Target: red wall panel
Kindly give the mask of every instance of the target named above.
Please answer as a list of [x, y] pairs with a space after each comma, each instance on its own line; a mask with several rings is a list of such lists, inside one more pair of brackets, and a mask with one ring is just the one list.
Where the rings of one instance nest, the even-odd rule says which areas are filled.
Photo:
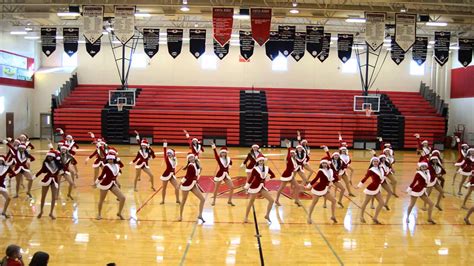
[[460, 68], [452, 69], [451, 74], [451, 98], [465, 98], [474, 97], [474, 66], [469, 66], [465, 68]]

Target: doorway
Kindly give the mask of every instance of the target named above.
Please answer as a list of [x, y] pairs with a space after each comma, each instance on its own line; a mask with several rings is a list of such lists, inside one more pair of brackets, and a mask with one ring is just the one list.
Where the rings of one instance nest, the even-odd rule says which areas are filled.
[[51, 139], [52, 133], [51, 114], [49, 113], [40, 113], [40, 139]]
[[14, 113], [12, 112], [6, 112], [6, 137], [11, 137], [13, 140], [14, 138]]

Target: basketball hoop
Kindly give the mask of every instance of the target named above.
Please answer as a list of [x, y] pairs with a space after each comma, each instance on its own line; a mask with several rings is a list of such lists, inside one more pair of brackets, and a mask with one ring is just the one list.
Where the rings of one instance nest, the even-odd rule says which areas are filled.
[[118, 111], [121, 112], [122, 111], [125, 104], [123, 103], [118, 103], [117, 106]]

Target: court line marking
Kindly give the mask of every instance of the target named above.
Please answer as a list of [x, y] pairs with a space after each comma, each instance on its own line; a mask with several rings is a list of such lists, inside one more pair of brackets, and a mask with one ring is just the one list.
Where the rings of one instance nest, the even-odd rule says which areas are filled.
[[256, 235], [255, 236], [257, 240], [258, 248], [259, 251], [260, 265], [263, 266], [265, 265], [263, 250], [260, 238], [261, 238], [261, 236], [259, 230], [257, 218], [256, 214], [255, 207], [256, 206], [252, 205], [254, 219]]

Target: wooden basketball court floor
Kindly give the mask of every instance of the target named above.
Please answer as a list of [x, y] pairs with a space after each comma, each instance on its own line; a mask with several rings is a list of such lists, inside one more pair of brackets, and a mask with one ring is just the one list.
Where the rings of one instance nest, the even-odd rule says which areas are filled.
[[[256, 201], [256, 225], [251, 211], [249, 224], [242, 223], [247, 202], [242, 186], [244, 171], [239, 166], [247, 152], [248, 148], [230, 148], [230, 154], [234, 162], [231, 174], [240, 185], [236, 190], [235, 207], [228, 206], [224, 187], [215, 207], [210, 206], [213, 185], [209, 177], [213, 176], [217, 167], [209, 146], [201, 159], [203, 168], [202, 181], [206, 199], [204, 214], [205, 224], [197, 223], [196, 218], [198, 203], [192, 194], [185, 209], [184, 222], [175, 222], [180, 208], [175, 202], [173, 188], [169, 186], [165, 205], [160, 205], [162, 184], [159, 178], [163, 170], [162, 153], [150, 164], [155, 175], [157, 192], [151, 191], [147, 176], [142, 176], [137, 193], [133, 189], [134, 167], [127, 164], [136, 153], [138, 147], [134, 145], [117, 146], [120, 156], [126, 165], [121, 176], [122, 190], [127, 198], [124, 212], [129, 220], [122, 221], [114, 219], [118, 204], [110, 192], [104, 206], [103, 221], [95, 220], [99, 194], [97, 189], [92, 188], [92, 169], [90, 163], [86, 166], [83, 159], [94, 150], [93, 145], [82, 144], [78, 154], [80, 177], [77, 181], [78, 188], [73, 192], [74, 201], [66, 199], [67, 185], [62, 183], [60, 199], [55, 211], [58, 219], [52, 220], [46, 215], [40, 219], [36, 218], [40, 197], [40, 187], [35, 180], [32, 200], [27, 199], [23, 190], [18, 199], [13, 199], [9, 210], [13, 217], [9, 219], [0, 218], [0, 240], [2, 251], [10, 243], [19, 244], [23, 249], [25, 258], [30, 258], [38, 249], [51, 254], [50, 265], [104, 265], [109, 262], [115, 262], [119, 265], [259, 265], [261, 260], [256, 232], [257, 227], [260, 234], [262, 257], [266, 265], [322, 265], [418, 264], [473, 265], [474, 257], [471, 253], [474, 240], [473, 226], [464, 225], [463, 218], [467, 211], [459, 209], [463, 198], [455, 194], [459, 178], [452, 187], [453, 162], [457, 153], [453, 151], [444, 151], [444, 159], [447, 170], [445, 190], [447, 194], [442, 203], [444, 211], [434, 210], [434, 218], [438, 225], [429, 225], [426, 221], [427, 214], [420, 209], [421, 203], [414, 209], [411, 222], [407, 225], [404, 221], [409, 197], [404, 191], [411, 181], [416, 167], [417, 157], [414, 151], [396, 151], [396, 177], [399, 181], [398, 190], [399, 198], [392, 198], [389, 211], [383, 210], [379, 218], [384, 225], [372, 225], [369, 217], [374, 211], [368, 207], [366, 217], [368, 224], [359, 223], [360, 207], [364, 196], [361, 189], [355, 190], [356, 198], [344, 198], [345, 209], [337, 207], [336, 214], [339, 224], [330, 223], [330, 209], [323, 209], [321, 200], [314, 210], [312, 226], [306, 223], [309, 200], [303, 200], [304, 207], [297, 207], [287, 196], [281, 199], [282, 207], [274, 207], [271, 213], [272, 223], [268, 224], [263, 218], [266, 204], [264, 198]], [[352, 150], [355, 186], [363, 176], [368, 166], [369, 152]], [[285, 149], [262, 149], [269, 159], [268, 164], [278, 176], [284, 169]], [[32, 151], [37, 160], [31, 165], [34, 172], [38, 171], [47, 149], [47, 142], [33, 141], [37, 149]], [[176, 147], [180, 166], [184, 165], [187, 146]], [[313, 147], [312, 165], [315, 170], [323, 152]], [[155, 151], [162, 152], [161, 143], [154, 145]], [[49, 212], [50, 193], [44, 211]], [[6, 153], [5, 147], [0, 147], [0, 154]], [[272, 182], [271, 188], [278, 187], [278, 182]], [[433, 191], [432, 199], [438, 195]], [[468, 206], [474, 204], [470, 199]], [[0, 202], [3, 207], [3, 197]]]

